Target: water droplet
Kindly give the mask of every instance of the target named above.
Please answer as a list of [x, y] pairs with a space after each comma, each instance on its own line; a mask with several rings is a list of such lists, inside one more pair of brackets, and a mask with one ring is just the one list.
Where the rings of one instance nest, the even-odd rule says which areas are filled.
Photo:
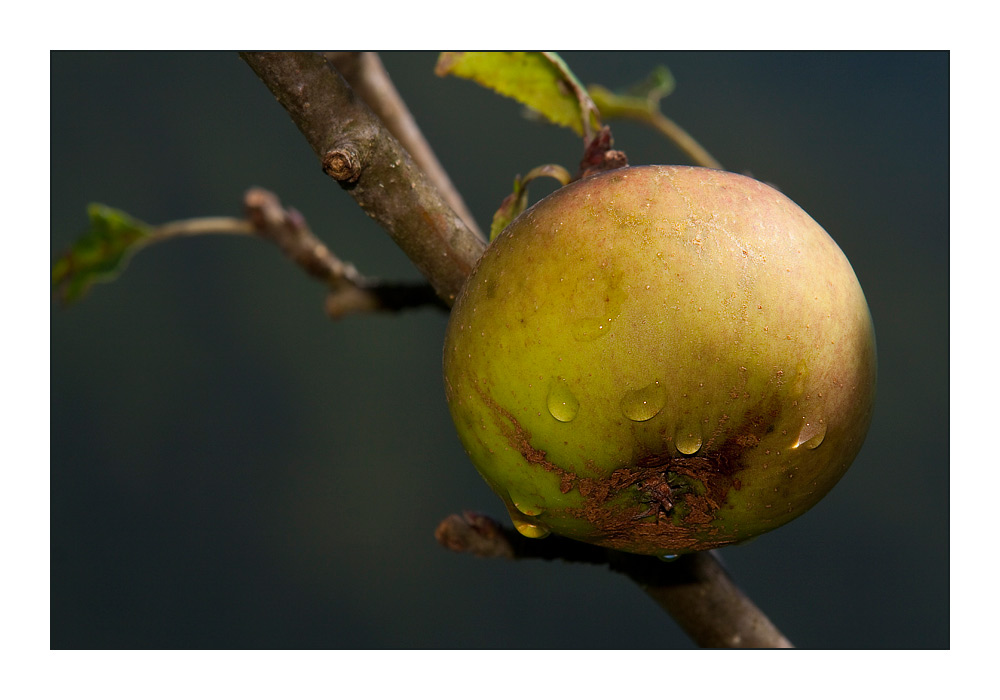
[[793, 447], [797, 447], [801, 446], [807, 449], [816, 449], [823, 441], [825, 437], [827, 429], [825, 424], [822, 420], [805, 423], [800, 432]]
[[547, 400], [547, 408], [552, 417], [561, 422], [570, 422], [575, 418], [579, 410], [579, 401], [570, 389], [566, 380], [561, 378], [555, 378], [550, 385]]
[[523, 495], [513, 491], [509, 491], [509, 497], [516, 510], [525, 515], [532, 516], [540, 515], [545, 510], [533, 500]]
[[681, 555], [673, 554], [665, 554], [658, 557], [662, 561], [670, 562], [675, 560]]
[[550, 531], [542, 526], [535, 524], [523, 521], [521, 522], [514, 522], [515, 529], [523, 536], [530, 538], [540, 539], [546, 537], [550, 534]]
[[654, 417], [663, 409], [666, 398], [666, 391], [659, 381], [655, 381], [642, 388], [626, 391], [620, 403], [621, 412], [629, 419], [638, 422], [646, 421]]
[[595, 340], [606, 334], [610, 329], [612, 318], [590, 317], [587, 318], [577, 319], [572, 322], [572, 334], [575, 340], [583, 342]]
[[543, 538], [550, 534], [550, 531], [544, 526], [531, 521], [523, 515], [514, 507], [508, 506], [508, 510], [513, 524], [516, 530], [523, 536], [530, 538]]
[[600, 269], [582, 274], [577, 280], [569, 310], [571, 333], [575, 340], [582, 342], [593, 341], [606, 335], [610, 330], [621, 313], [624, 300], [623, 283], [624, 273], [613, 265], [610, 270], [606, 261], [600, 265]]
[[675, 445], [678, 451], [686, 455], [692, 455], [696, 453], [701, 449], [703, 442], [700, 432], [696, 429], [691, 431], [682, 431], [677, 434], [675, 438]]

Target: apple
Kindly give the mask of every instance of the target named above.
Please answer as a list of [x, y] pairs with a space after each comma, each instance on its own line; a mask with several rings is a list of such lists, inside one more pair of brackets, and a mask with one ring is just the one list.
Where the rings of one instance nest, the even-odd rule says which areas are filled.
[[460, 440], [478, 471], [504, 502], [518, 531], [531, 538], [554, 533], [626, 552], [664, 556], [724, 546], [762, 534], [797, 517], [818, 502], [844, 474], [862, 446], [872, 415], [876, 376], [875, 338], [867, 303], [850, 263], [831, 237], [795, 203], [774, 188], [742, 175], [697, 167], [645, 166], [615, 169], [570, 183], [523, 212], [489, 245], [459, 294], [448, 321], [443, 362], [446, 397]]

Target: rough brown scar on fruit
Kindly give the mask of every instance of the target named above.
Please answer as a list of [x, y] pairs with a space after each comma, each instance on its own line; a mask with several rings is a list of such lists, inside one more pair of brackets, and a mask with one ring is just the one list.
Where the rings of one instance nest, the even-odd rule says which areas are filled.
[[521, 426], [519, 422], [511, 412], [500, 405], [481, 388], [476, 383], [475, 388], [480, 397], [490, 410], [501, 419], [496, 422], [510, 446], [524, 457], [529, 464], [536, 464], [549, 471], [556, 472], [561, 478], [573, 478], [574, 475], [559, 468], [545, 458], [546, 452], [533, 446], [530, 433]]
[[[605, 480], [580, 480], [581, 493], [587, 499], [584, 506], [570, 512], [588, 520], [610, 541], [637, 542], [641, 539], [657, 546], [691, 550], [705, 549], [739, 540], [737, 536], [723, 539], [717, 529], [704, 527], [715, 520], [717, 511], [725, 504], [730, 489], [740, 490], [743, 483], [735, 476], [746, 467], [737, 458], [748, 443], [755, 444], [770, 430], [779, 410], [779, 399], [773, 396], [767, 403], [763, 401], [748, 413], [733, 437], [713, 451], [703, 455], [680, 458], [654, 454], [637, 457], [633, 468], [616, 471]], [[635, 507], [614, 512], [604, 504], [621, 489], [661, 475], [668, 479], [670, 474], [686, 478], [702, 487], [680, 493], [672, 509], [677, 515], [658, 516], [655, 520], [634, 520], [643, 510]], [[705, 543], [706, 535], [710, 535], [714, 543]]]
[[[606, 478], [582, 477], [556, 466], [547, 459], [545, 451], [534, 446], [529, 432], [523, 428], [515, 416], [476, 385], [476, 390], [485, 404], [497, 417], [497, 424], [511, 448], [521, 454], [528, 463], [537, 465], [559, 476], [559, 491], [565, 494], [577, 487], [585, 502], [581, 508], [565, 508], [566, 514], [586, 519], [610, 542], [620, 541], [634, 543], [640, 539], [656, 546], [691, 551], [716, 547], [720, 543], [738, 542], [738, 537], [722, 538], [717, 528], [705, 528], [716, 519], [716, 513], [725, 503], [730, 489], [739, 490], [742, 485], [736, 474], [745, 468], [737, 457], [747, 447], [759, 443], [762, 437], [773, 428], [773, 422], [779, 412], [779, 399], [773, 395], [767, 404], [763, 401], [748, 413], [731, 438], [703, 456], [675, 457], [662, 454], [649, 454], [636, 457], [632, 465], [614, 470]], [[679, 491], [669, 513], [657, 513], [654, 521], [642, 520], [643, 504], [617, 509], [609, 508], [606, 503], [624, 490], [647, 481], [669, 480], [671, 476], [675, 479], [682, 478], [701, 486]], [[710, 535], [711, 542], [706, 543], [706, 535]]]

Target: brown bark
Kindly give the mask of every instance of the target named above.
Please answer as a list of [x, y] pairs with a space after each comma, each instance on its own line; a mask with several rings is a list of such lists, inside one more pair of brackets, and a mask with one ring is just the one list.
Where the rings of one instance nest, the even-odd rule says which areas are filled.
[[285, 108], [316, 154], [324, 168], [355, 199], [365, 212], [383, 227], [429, 281], [444, 302], [450, 305], [487, 244], [466, 226], [406, 151], [321, 54], [294, 52], [251, 52], [240, 54]]

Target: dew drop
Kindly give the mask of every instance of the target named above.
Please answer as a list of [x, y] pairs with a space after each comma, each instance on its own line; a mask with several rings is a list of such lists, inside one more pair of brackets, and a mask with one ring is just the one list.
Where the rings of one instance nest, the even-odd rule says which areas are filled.
[[565, 379], [555, 378], [550, 385], [547, 400], [547, 408], [552, 417], [561, 422], [570, 422], [575, 418], [579, 410], [579, 401], [570, 389]]
[[622, 289], [622, 272], [615, 270], [608, 270], [606, 262], [601, 265], [601, 269], [591, 274], [585, 274], [578, 279], [573, 296], [570, 326], [573, 338], [580, 342], [594, 341], [606, 335], [610, 330], [622, 311], [624, 296]]
[[793, 447], [797, 447], [801, 446], [807, 449], [816, 449], [824, 441], [827, 429], [825, 423], [821, 421], [806, 422], [800, 432]]
[[675, 438], [675, 445], [678, 451], [686, 455], [692, 455], [698, 452], [701, 448], [703, 443], [700, 432], [696, 431], [683, 431], [677, 434]]
[[646, 421], [654, 417], [663, 409], [666, 398], [666, 391], [659, 381], [655, 381], [642, 388], [626, 391], [620, 403], [620, 408], [625, 417], [633, 421], [640, 422]]
[[523, 536], [536, 539], [546, 537], [550, 532], [547, 528], [530, 520], [520, 513], [516, 508], [508, 505], [508, 510], [513, 524], [516, 530]]
[[681, 555], [673, 554], [665, 554], [658, 557], [662, 561], [670, 562], [675, 560]]
[[523, 495], [513, 491], [508, 491], [511, 502], [519, 513], [529, 516], [537, 516], [544, 512], [544, 509], [539, 505]]
[[572, 326], [572, 334], [575, 340], [582, 342], [595, 340], [603, 336], [610, 330], [612, 318], [588, 317], [573, 321]]
[[523, 522], [514, 522], [515, 529], [523, 536], [530, 538], [540, 539], [549, 535], [550, 531], [544, 527], [533, 523]]

